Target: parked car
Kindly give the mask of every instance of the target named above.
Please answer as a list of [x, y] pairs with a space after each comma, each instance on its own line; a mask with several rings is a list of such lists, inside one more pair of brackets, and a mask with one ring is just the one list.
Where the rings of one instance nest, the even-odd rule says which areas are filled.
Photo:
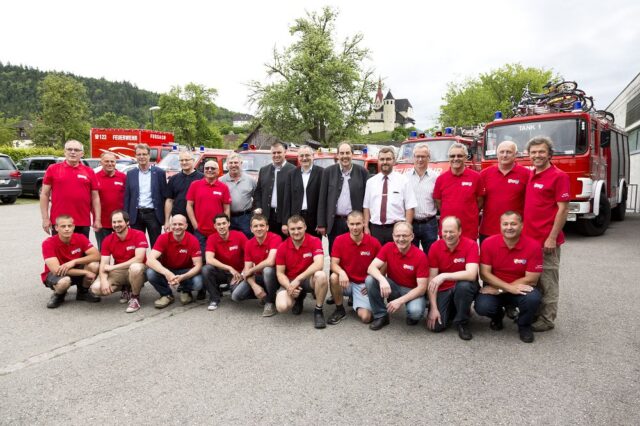
[[82, 159], [87, 163], [87, 165], [93, 169], [94, 169], [99, 166], [100, 166], [100, 158], [86, 158]]
[[18, 171], [16, 166], [8, 155], [0, 154], [0, 200], [5, 204], [13, 204], [22, 191], [21, 178], [21, 173]]
[[[17, 165], [18, 170], [21, 172], [22, 182], [22, 194], [31, 194], [39, 197], [42, 185], [42, 181], [46, 170], [50, 165], [64, 161], [65, 157], [45, 156], [24, 157]], [[82, 163], [88, 166], [88, 163], [82, 158]]]
[[[124, 173], [129, 170], [131, 165], [135, 166], [138, 164], [137, 163], [136, 159], [132, 158], [120, 158], [116, 159], [116, 170], [120, 171]], [[103, 166], [99, 165], [93, 168], [93, 169], [95, 173], [97, 173], [102, 170], [102, 167]]]

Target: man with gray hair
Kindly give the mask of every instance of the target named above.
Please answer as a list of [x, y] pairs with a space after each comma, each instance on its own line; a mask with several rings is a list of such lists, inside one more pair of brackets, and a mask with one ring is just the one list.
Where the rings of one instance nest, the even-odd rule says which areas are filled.
[[532, 325], [533, 331], [541, 332], [553, 329], [556, 316], [559, 296], [559, 277], [560, 247], [564, 242], [564, 235], [562, 229], [567, 219], [570, 196], [570, 180], [568, 175], [554, 166], [550, 161], [553, 153], [553, 142], [548, 137], [535, 137], [527, 143], [527, 150], [534, 168], [527, 185], [524, 209], [525, 214], [523, 234], [536, 240], [543, 250], [543, 270], [539, 282], [539, 288], [542, 294], [542, 299], [536, 320]]
[[[323, 171], [322, 167], [313, 165], [314, 152], [310, 146], [301, 146], [298, 151], [298, 156], [300, 167], [290, 172], [285, 182], [285, 188], [284, 209], [283, 218], [287, 219], [294, 215], [299, 215], [303, 217], [307, 226], [307, 232], [315, 236], [320, 236], [316, 230], [318, 206], [320, 189]], [[287, 226], [283, 224], [283, 232]]]
[[414, 215], [413, 223], [414, 237], [413, 244], [419, 247], [422, 245], [422, 249], [427, 255], [431, 246], [438, 238], [438, 232], [437, 209], [433, 197], [433, 193], [437, 176], [434, 171], [428, 171], [430, 155], [430, 151], [427, 143], [420, 143], [414, 147], [413, 153], [414, 163], [414, 167], [407, 175], [410, 185], [415, 193], [417, 204]]
[[252, 212], [253, 195], [256, 187], [256, 181], [242, 171], [242, 157], [236, 153], [232, 153], [228, 155], [226, 164], [228, 168], [228, 173], [221, 177], [220, 181], [227, 185], [229, 189], [231, 197], [231, 208], [230, 212], [231, 220], [231, 230], [237, 230], [243, 232], [248, 239], [253, 238], [250, 223]]
[[[195, 169], [195, 162], [192, 153], [188, 150], [181, 150], [178, 155], [181, 171], [168, 179], [168, 192], [164, 207], [165, 219], [164, 228], [165, 232], [170, 232], [170, 218], [176, 214], [180, 214], [187, 217], [186, 202], [186, 195], [191, 184], [195, 181], [202, 179], [205, 174]], [[189, 222], [187, 230], [191, 233], [194, 232], [192, 225]]]
[[464, 236], [474, 241], [478, 239], [479, 211], [483, 204], [483, 190], [479, 173], [466, 167], [465, 163], [468, 157], [468, 148], [462, 143], [453, 143], [448, 151], [450, 169], [441, 173], [436, 180], [433, 196], [440, 211], [441, 217], [454, 216], [460, 219]]

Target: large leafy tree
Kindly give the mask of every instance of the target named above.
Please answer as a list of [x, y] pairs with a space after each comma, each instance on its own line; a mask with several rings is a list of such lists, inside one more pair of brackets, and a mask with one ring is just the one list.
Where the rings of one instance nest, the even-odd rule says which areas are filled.
[[357, 34], [346, 39], [336, 48], [333, 35], [338, 12], [326, 6], [320, 13], [312, 12], [297, 20], [290, 28], [290, 34], [298, 39], [291, 46], [281, 51], [274, 49], [273, 62], [266, 64], [268, 81], [264, 83], [254, 81], [249, 84], [251, 90], [249, 101], [258, 106], [258, 118], [269, 132], [284, 140], [297, 141], [309, 137], [325, 144], [332, 144], [349, 137], [358, 137], [360, 128], [366, 120], [375, 87], [373, 69], [364, 67], [370, 51], [362, 46], [363, 35]]
[[189, 83], [185, 87], [175, 86], [167, 93], [160, 96], [159, 103], [160, 109], [157, 115], [157, 122], [160, 129], [174, 132], [177, 141], [192, 147], [202, 145], [209, 147], [219, 147], [223, 139], [216, 127], [211, 125], [210, 121], [215, 116], [216, 108], [213, 100], [217, 94], [217, 90], [193, 83]]
[[138, 128], [139, 124], [131, 118], [125, 115], [118, 115], [113, 112], [106, 112], [99, 117], [93, 120], [93, 127], [104, 128]]
[[84, 143], [88, 142], [89, 130], [88, 118], [89, 110], [89, 102], [85, 87], [81, 82], [70, 76], [59, 74], [49, 74], [41, 82], [38, 87], [41, 109], [41, 118], [34, 129], [34, 144], [46, 146], [62, 145], [66, 140], [73, 138]]
[[440, 107], [440, 114], [439, 121], [442, 126], [467, 126], [474, 125], [492, 120], [495, 111], [502, 111], [507, 117], [511, 110], [511, 95], [518, 100], [521, 96], [524, 86], [528, 84], [532, 92], [541, 92], [545, 84], [554, 78], [551, 71], [532, 67], [526, 68], [519, 64], [507, 64], [502, 67], [480, 75], [476, 78], [470, 78], [461, 83], [450, 82], [444, 98], [445, 104]]

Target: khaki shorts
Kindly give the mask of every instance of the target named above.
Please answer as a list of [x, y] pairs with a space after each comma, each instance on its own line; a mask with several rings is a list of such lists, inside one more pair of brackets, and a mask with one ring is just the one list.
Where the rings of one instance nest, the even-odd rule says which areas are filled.
[[[129, 278], [129, 269], [118, 269], [108, 272], [107, 275], [108, 279], [111, 284], [112, 291], [120, 290], [124, 286], [130, 286], [131, 284]], [[97, 289], [100, 287], [100, 280], [99, 275], [91, 286]], [[144, 265], [144, 271], [146, 271], [146, 265]]]

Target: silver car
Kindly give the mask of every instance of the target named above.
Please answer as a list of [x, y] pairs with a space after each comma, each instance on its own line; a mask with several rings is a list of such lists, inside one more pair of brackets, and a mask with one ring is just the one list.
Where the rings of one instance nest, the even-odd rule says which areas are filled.
[[8, 155], [0, 154], [0, 200], [5, 204], [13, 204], [22, 192], [21, 177], [21, 173], [17, 169], [11, 158]]

